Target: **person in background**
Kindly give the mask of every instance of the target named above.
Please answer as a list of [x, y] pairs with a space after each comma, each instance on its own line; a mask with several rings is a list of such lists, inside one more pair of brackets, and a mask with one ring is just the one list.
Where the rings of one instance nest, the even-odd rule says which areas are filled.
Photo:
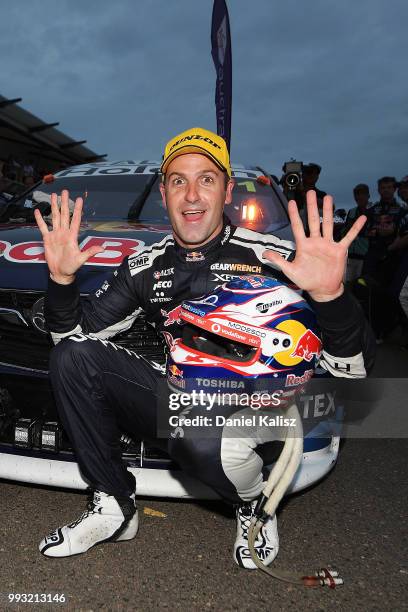
[[304, 194], [305, 199], [307, 191], [311, 190], [316, 193], [317, 201], [320, 212], [323, 204], [323, 198], [327, 195], [325, 191], [320, 190], [316, 185], [320, 175], [321, 170], [321, 166], [316, 163], [311, 163], [303, 165], [302, 178]]
[[[398, 186], [398, 195], [406, 208], [404, 208], [404, 214], [401, 219], [398, 230], [398, 235], [393, 242], [389, 245], [388, 250], [390, 253], [394, 254], [396, 263], [396, 269], [390, 285], [390, 294], [397, 300], [400, 307], [401, 323], [407, 333], [408, 329], [408, 175], [402, 178]], [[408, 349], [407, 337], [405, 337], [403, 348]]]
[[387, 335], [397, 326], [400, 321], [401, 311], [396, 292], [396, 272], [399, 267], [401, 257], [399, 249], [395, 248], [395, 241], [399, 234], [401, 222], [407, 211], [395, 200], [395, 193], [398, 184], [394, 176], [385, 176], [378, 180], [378, 191], [381, 199], [368, 210], [367, 216], [368, 220], [366, 234], [369, 240], [369, 245], [363, 266], [362, 275], [370, 288], [371, 317], [369, 317], [376, 335], [377, 344], [382, 343]]
[[[346, 282], [351, 282], [360, 277], [362, 272], [364, 259], [367, 253], [369, 244], [364, 228], [350, 246], [348, 254], [346, 273]], [[355, 186], [353, 190], [354, 199], [357, 205], [348, 212], [343, 230], [343, 235], [345, 235], [358, 217], [366, 214], [371, 205], [369, 188], [367, 184], [361, 183]]]
[[398, 195], [400, 199], [402, 202], [402, 207], [406, 209], [408, 209], [408, 174], [401, 179], [401, 180], [398, 185]]
[[[297, 202], [298, 210], [302, 213], [306, 208], [306, 197], [307, 191], [315, 191], [319, 210], [321, 212], [324, 196], [328, 194], [316, 187], [316, 183], [319, 177], [321, 170], [321, 166], [315, 163], [310, 163], [308, 164], [302, 164], [302, 170], [301, 179], [296, 188], [292, 189], [288, 186], [285, 180], [285, 174], [283, 174], [279, 182], [282, 187], [282, 189], [288, 200], [293, 199]], [[282, 169], [284, 170], [285, 164]]]
[[369, 240], [369, 245], [363, 266], [363, 275], [375, 280], [382, 285], [388, 285], [393, 271], [394, 257], [389, 257], [388, 247], [394, 241], [398, 234], [399, 225], [405, 212], [401, 205], [395, 200], [395, 193], [397, 186], [397, 182], [394, 176], [384, 176], [378, 180], [378, 191], [381, 199], [369, 209], [366, 234]]
[[328, 194], [316, 187], [316, 184], [321, 171], [321, 166], [315, 163], [302, 164], [302, 175], [301, 180], [294, 190], [290, 190], [283, 177], [280, 182], [283, 190], [288, 200], [293, 199], [296, 201], [303, 225], [307, 235], [309, 234], [306, 203], [307, 197], [307, 192], [311, 191], [315, 192], [316, 196], [319, 214], [320, 218], [322, 218], [323, 210], [323, 198]]

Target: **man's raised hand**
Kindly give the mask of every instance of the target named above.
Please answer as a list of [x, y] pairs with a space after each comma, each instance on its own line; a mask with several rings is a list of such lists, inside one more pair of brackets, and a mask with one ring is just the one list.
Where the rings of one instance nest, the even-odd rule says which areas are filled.
[[300, 288], [307, 291], [315, 301], [330, 301], [341, 295], [344, 290], [343, 279], [347, 256], [347, 250], [362, 228], [366, 220], [366, 216], [360, 216], [340, 242], [334, 242], [333, 237], [333, 201], [331, 196], [325, 196], [323, 202], [323, 219], [321, 228], [315, 191], [308, 191], [306, 196], [308, 221], [310, 236], [306, 236], [295, 200], [290, 200], [288, 210], [296, 246], [296, 256], [292, 262], [287, 261], [277, 253], [269, 250], [263, 252], [263, 257], [273, 263], [293, 282]]
[[57, 194], [53, 193], [51, 197], [52, 230], [50, 231], [39, 210], [34, 211], [35, 218], [43, 239], [46, 259], [52, 280], [60, 284], [69, 284], [73, 282], [77, 270], [92, 256], [103, 251], [103, 248], [95, 246], [83, 251], [79, 250], [78, 238], [81, 220], [83, 201], [81, 197], [76, 199], [72, 218], [70, 223], [69, 198], [69, 193], [66, 189], [61, 192], [61, 206], [59, 210]]

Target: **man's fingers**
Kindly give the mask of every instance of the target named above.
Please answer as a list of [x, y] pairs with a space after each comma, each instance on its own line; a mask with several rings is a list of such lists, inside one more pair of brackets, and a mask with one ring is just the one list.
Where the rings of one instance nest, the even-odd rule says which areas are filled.
[[351, 244], [363, 227], [368, 218], [364, 215], [361, 215], [354, 223], [350, 229], [344, 237], [339, 243], [343, 245], [348, 249]]
[[316, 237], [321, 235], [320, 230], [320, 219], [319, 212], [317, 204], [316, 192], [312, 190], [309, 190], [306, 195], [307, 207], [308, 224], [311, 237]]
[[297, 243], [301, 241], [305, 236], [304, 228], [298, 209], [297, 204], [295, 200], [290, 200], [288, 206], [288, 212], [295, 241]]
[[81, 265], [82, 265], [92, 257], [97, 254], [100, 253], [104, 252], [104, 248], [99, 246], [93, 246], [86, 250], [81, 253]]
[[43, 219], [41, 212], [37, 209], [35, 209], [34, 212], [35, 219], [42, 236], [44, 238], [49, 232], [47, 225]]
[[281, 270], [284, 274], [290, 278], [290, 269], [293, 264], [289, 262], [283, 257], [279, 254], [271, 250], [265, 250], [261, 256], [271, 262], [277, 269]]
[[52, 222], [53, 230], [56, 230], [60, 228], [60, 214], [58, 206], [58, 197], [56, 193], [52, 193], [51, 196], [51, 202]]
[[69, 193], [67, 190], [63, 190], [61, 194], [61, 198], [60, 219], [60, 225], [62, 229], [69, 229], [69, 216], [70, 218], [69, 209]]
[[82, 198], [77, 198], [75, 202], [74, 211], [72, 216], [71, 225], [71, 229], [77, 237], [79, 233], [82, 215], [83, 202]]
[[323, 210], [322, 233], [324, 238], [333, 239], [333, 198], [329, 195], [325, 195], [323, 201]]

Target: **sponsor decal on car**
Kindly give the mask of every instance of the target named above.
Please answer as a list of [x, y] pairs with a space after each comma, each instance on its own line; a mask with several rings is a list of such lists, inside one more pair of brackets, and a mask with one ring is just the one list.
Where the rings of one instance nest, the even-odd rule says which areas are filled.
[[105, 165], [95, 164], [76, 166], [62, 171], [55, 174], [56, 178], [96, 176], [98, 175], [105, 176], [115, 176], [137, 174], [154, 174], [159, 172], [160, 164], [139, 165], [131, 160], [128, 161], [121, 161], [110, 163], [106, 163]]
[[[83, 251], [93, 246], [100, 246], [105, 250], [91, 257], [84, 265], [103, 266], [119, 266], [124, 258], [129, 255], [133, 255], [146, 244], [142, 240], [126, 238], [95, 236], [92, 235], [85, 238], [80, 245], [80, 250]], [[6, 260], [16, 263], [45, 263], [44, 246], [42, 241], [31, 241], [12, 244], [3, 242], [4, 250], [2, 254]]]
[[95, 236], [89, 236], [84, 239], [80, 245], [80, 250], [85, 250], [93, 246], [101, 246], [104, 250], [104, 251], [93, 256], [86, 263], [86, 265], [90, 265], [117, 266], [121, 264], [124, 257], [133, 255], [146, 245], [142, 240], [138, 239]]
[[11, 245], [9, 242], [1, 241], [0, 242], [0, 256], [2, 256], [8, 247], [9, 249]]

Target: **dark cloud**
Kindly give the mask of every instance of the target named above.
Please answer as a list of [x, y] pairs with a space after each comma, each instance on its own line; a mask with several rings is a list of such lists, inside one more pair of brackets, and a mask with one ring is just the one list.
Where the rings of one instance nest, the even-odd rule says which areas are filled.
[[[407, 174], [407, 88], [405, 71], [408, 43], [406, 32], [408, 6], [405, 0], [362, 0], [358, 1], [317, 0], [307, 3], [291, 0], [284, 2], [229, 0], [233, 55], [233, 122], [232, 155], [236, 161], [258, 163], [277, 174], [284, 160], [292, 156], [306, 161], [315, 160], [322, 164], [321, 186], [334, 193], [339, 206], [351, 200], [351, 187], [359, 181], [370, 182], [375, 193], [375, 179], [384, 174]], [[22, 96], [24, 107], [48, 121], [60, 121], [60, 128], [74, 138], [87, 139], [90, 147], [113, 158], [136, 157], [159, 157], [165, 139], [195, 123], [215, 129], [214, 92], [214, 71], [210, 54], [211, 0], [152, 0], [148, 2], [93, 0], [33, 0], [23, 0], [3, 7], [0, 28], [0, 54], [3, 59], [1, 93], [6, 96]]]

